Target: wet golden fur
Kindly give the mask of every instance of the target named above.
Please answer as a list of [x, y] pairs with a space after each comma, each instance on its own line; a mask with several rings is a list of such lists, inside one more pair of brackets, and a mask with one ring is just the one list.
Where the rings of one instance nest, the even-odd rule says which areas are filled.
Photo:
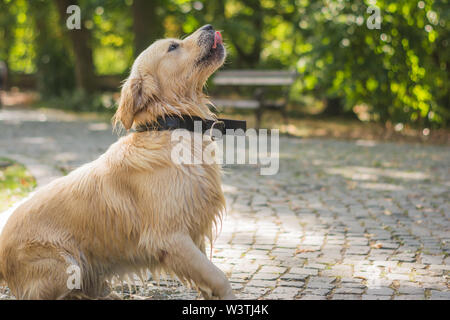
[[[0, 236], [0, 276], [18, 299], [109, 298], [109, 281], [113, 278], [135, 273], [141, 274], [147, 270], [157, 273], [162, 270], [176, 274], [184, 283], [192, 283], [208, 298], [235, 298], [224, 274], [208, 260], [205, 254], [205, 238], [211, 238], [213, 226], [224, 209], [225, 203], [221, 187], [220, 168], [216, 165], [177, 165], [171, 161], [171, 137], [168, 131], [130, 133], [109, 147], [108, 151], [95, 160], [39, 189], [34, 196], [19, 207], [9, 219]], [[138, 57], [122, 89], [120, 102], [114, 121], [129, 129], [134, 125], [151, 122], [160, 116], [179, 114], [212, 118], [202, 88], [209, 75], [223, 64], [225, 52], [217, 52], [206, 60], [198, 59], [211, 52], [212, 30], [199, 30], [184, 40], [166, 39], [155, 42]], [[81, 289], [68, 290], [68, 269], [73, 264], [81, 269]], [[167, 52], [171, 42], [180, 46], [175, 50]]]

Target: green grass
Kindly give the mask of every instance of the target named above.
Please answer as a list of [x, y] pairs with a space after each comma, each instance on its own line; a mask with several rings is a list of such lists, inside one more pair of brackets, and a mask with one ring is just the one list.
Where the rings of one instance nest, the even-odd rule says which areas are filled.
[[0, 158], [0, 212], [4, 211], [16, 202], [23, 198], [31, 191], [35, 188], [36, 184], [35, 180], [23, 165], [17, 163], [8, 159]]

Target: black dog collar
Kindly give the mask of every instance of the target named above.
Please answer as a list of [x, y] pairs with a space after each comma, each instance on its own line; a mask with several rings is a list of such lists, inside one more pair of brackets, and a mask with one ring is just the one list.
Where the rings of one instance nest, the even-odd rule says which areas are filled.
[[199, 117], [191, 117], [187, 116], [183, 117], [178, 117], [168, 116], [164, 118], [159, 117], [155, 123], [149, 123], [137, 126], [135, 130], [138, 132], [153, 131], [159, 131], [181, 129], [185, 129], [193, 132], [196, 130], [195, 123], [197, 121], [201, 121], [201, 129], [203, 133], [211, 129], [215, 129], [219, 130], [222, 134], [226, 134], [226, 129], [242, 129], [245, 133], [246, 129], [246, 121], [242, 120], [221, 119], [213, 120], [209, 120], [203, 119]]

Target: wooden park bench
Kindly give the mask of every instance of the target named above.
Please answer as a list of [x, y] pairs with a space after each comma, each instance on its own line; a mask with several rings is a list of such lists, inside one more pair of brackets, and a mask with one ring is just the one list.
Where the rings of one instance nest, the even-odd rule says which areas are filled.
[[[247, 86], [255, 87], [252, 99], [234, 99], [212, 98], [213, 103], [220, 108], [232, 107], [240, 109], [254, 109], [256, 118], [256, 129], [260, 128], [261, 120], [264, 111], [269, 110], [276, 110], [280, 111], [286, 124], [288, 123], [287, 110], [286, 110], [289, 99], [290, 88], [297, 76], [296, 71], [258, 70], [232, 70], [218, 72], [213, 79], [214, 86], [236, 86], [240, 87]], [[266, 97], [266, 89], [269, 87], [283, 87], [281, 100], [268, 100]]]

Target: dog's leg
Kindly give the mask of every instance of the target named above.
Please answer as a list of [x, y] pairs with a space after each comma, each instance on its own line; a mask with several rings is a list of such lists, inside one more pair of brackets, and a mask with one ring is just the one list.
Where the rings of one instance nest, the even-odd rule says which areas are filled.
[[80, 290], [73, 290], [62, 299], [67, 300], [122, 300], [122, 298], [119, 294], [112, 290], [108, 283], [106, 282], [105, 282], [102, 287], [99, 291], [100, 292], [101, 290], [101, 294], [95, 295], [96, 294], [91, 294], [89, 295], [85, 293]]
[[235, 298], [228, 280], [223, 272], [215, 266], [195, 244], [189, 236], [183, 235], [179, 235], [174, 238], [171, 246], [167, 251], [164, 262], [179, 278], [191, 280], [199, 287], [205, 298], [234, 299]]
[[[93, 300], [97, 299], [104, 300], [121, 300], [120, 295], [111, 290], [108, 283], [105, 282], [99, 289], [94, 292], [87, 292], [84, 290], [69, 288], [67, 281], [69, 276], [66, 271], [66, 263], [55, 259], [53, 260], [47, 260], [44, 262], [38, 261], [27, 266], [27, 273], [26, 280], [19, 285], [11, 288], [18, 288], [12, 291], [18, 299], [33, 300]], [[33, 278], [29, 277], [32, 273]]]
[[17, 275], [13, 275], [8, 281], [12, 292], [17, 299], [26, 300], [54, 300], [65, 299], [73, 291], [67, 287], [67, 275], [65, 272], [65, 263], [58, 259], [42, 259], [17, 268]]
[[[102, 294], [106, 295], [110, 293], [108, 290], [108, 284], [91, 277], [82, 271], [78, 262], [62, 248], [38, 245], [34, 245], [22, 249], [19, 254], [12, 255], [9, 260], [11, 272], [6, 274], [8, 283], [12, 292], [18, 299], [33, 300], [93, 299]], [[98, 288], [96, 284], [101, 284]], [[16, 259], [19, 255], [20, 259]]]
[[118, 293], [114, 291], [113, 290], [110, 284], [106, 281], [105, 281], [102, 286], [102, 290], [101, 288], [102, 293], [98, 298], [98, 299], [103, 300], [122, 300], [122, 296]]

